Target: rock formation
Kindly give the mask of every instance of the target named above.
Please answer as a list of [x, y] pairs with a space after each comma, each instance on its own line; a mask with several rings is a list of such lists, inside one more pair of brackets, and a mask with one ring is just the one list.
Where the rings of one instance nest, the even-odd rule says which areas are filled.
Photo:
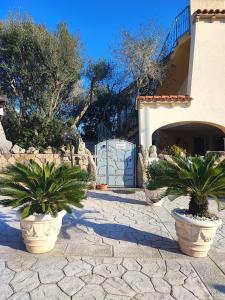
[[14, 154], [22, 154], [26, 152], [26, 150], [15, 144], [11, 149], [10, 152]]
[[1, 123], [1, 120], [0, 122], [0, 152], [1, 154], [6, 153], [10, 153], [10, 149], [12, 148], [12, 142], [8, 141], [6, 138], [5, 133], [3, 127]]
[[149, 147], [149, 157], [152, 158], [157, 158], [157, 147], [154, 145], [153, 145]]

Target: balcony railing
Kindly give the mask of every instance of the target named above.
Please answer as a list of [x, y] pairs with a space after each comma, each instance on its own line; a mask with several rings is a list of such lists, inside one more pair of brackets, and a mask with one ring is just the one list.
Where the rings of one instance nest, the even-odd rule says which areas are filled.
[[172, 25], [172, 26], [163, 46], [159, 56], [159, 60], [161, 61], [168, 57], [174, 50], [178, 44], [178, 40], [185, 34], [189, 32], [190, 32], [190, 6], [187, 6], [182, 12], [177, 15]]

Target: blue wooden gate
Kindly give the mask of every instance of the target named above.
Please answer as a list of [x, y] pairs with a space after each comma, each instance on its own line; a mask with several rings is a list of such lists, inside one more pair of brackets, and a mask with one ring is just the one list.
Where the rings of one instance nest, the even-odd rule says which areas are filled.
[[96, 153], [97, 175], [97, 183], [107, 183], [111, 187], [135, 187], [136, 183], [136, 146], [129, 142], [122, 140], [116, 139], [112, 139], [101, 142], [96, 145]]

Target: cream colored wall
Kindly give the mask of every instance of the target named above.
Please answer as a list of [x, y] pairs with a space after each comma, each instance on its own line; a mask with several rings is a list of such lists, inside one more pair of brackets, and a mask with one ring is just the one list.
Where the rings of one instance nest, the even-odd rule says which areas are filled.
[[[193, 98], [190, 107], [155, 107], [145, 103], [139, 112], [139, 143], [148, 148], [152, 142], [151, 138], [154, 131], [165, 125], [180, 122], [202, 122], [211, 124], [215, 124], [224, 131], [225, 125], [225, 39], [225, 20], [205, 21], [201, 20], [196, 23], [192, 24], [191, 33], [191, 44], [187, 93]], [[205, 5], [204, 8], [215, 8], [211, 6], [205, 6], [215, 1], [204, 0]], [[225, 7], [225, 0], [221, 0], [214, 3], [218, 2]], [[197, 0], [199, 3], [204, 1]]]
[[191, 13], [193, 14], [196, 10], [201, 9], [225, 9], [225, 1], [223, 0], [190, 0]]

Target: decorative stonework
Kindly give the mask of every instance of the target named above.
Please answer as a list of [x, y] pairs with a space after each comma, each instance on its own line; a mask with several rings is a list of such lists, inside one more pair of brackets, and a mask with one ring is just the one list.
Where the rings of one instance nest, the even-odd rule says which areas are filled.
[[149, 157], [152, 158], [157, 158], [158, 157], [157, 152], [157, 147], [154, 145], [153, 145], [149, 147]]
[[218, 227], [222, 224], [222, 220], [210, 221], [200, 221], [193, 218], [190, 218], [184, 215], [177, 213], [175, 209], [172, 214], [175, 219], [175, 224], [178, 241], [181, 249], [184, 253], [194, 257], [206, 257], [211, 246]]
[[61, 226], [61, 222], [58, 221], [58, 217], [54, 218], [50, 218], [49, 220], [39, 220], [37, 217], [37, 220], [30, 220], [30, 217], [29, 217], [25, 219], [21, 219], [20, 223], [21, 231], [22, 229], [22, 234], [27, 250], [32, 253], [44, 253], [49, 251], [53, 249], [54, 248], [57, 237], [60, 231]]
[[157, 149], [158, 148], [154, 145], [150, 146], [149, 149], [144, 148], [142, 145], [139, 148], [139, 152], [137, 158], [137, 183], [138, 187], [143, 187], [144, 183], [148, 182], [147, 181], [147, 173], [146, 173], [148, 165], [152, 163], [153, 161], [158, 160]]
[[[16, 161], [23, 162], [24, 162], [31, 159], [35, 161], [40, 164], [46, 162], [53, 162], [57, 165], [61, 164], [62, 163], [70, 163], [70, 155], [68, 154], [64, 154], [62, 155], [58, 153], [53, 154], [53, 153], [46, 154], [36, 153], [18, 153], [16, 154], [9, 153], [5, 154], [0, 154], [0, 171], [5, 168], [8, 164], [12, 164], [16, 162]], [[82, 156], [78, 155], [73, 155], [73, 161], [84, 170], [88, 171], [94, 176], [95, 176], [96, 168], [94, 160], [90, 152], [87, 154], [83, 154]]]
[[22, 154], [26, 152], [26, 150], [15, 144], [10, 150], [11, 153], [16, 154]]
[[197, 22], [201, 20], [210, 20], [212, 22], [216, 20], [217, 21], [224, 21], [225, 17], [225, 9], [198, 9], [194, 14], [194, 22]]
[[162, 96], [157, 95], [155, 96], [138, 96], [137, 99], [137, 109], [141, 109], [145, 106], [143, 105], [147, 105], [153, 108], [162, 107], [170, 107], [177, 106], [186, 107], [190, 106], [192, 100], [193, 100], [190, 96], [186, 95], [160, 95]]
[[9, 153], [9, 152], [12, 147], [12, 143], [6, 139], [5, 133], [1, 123], [1, 120], [0, 122], [0, 153]]

